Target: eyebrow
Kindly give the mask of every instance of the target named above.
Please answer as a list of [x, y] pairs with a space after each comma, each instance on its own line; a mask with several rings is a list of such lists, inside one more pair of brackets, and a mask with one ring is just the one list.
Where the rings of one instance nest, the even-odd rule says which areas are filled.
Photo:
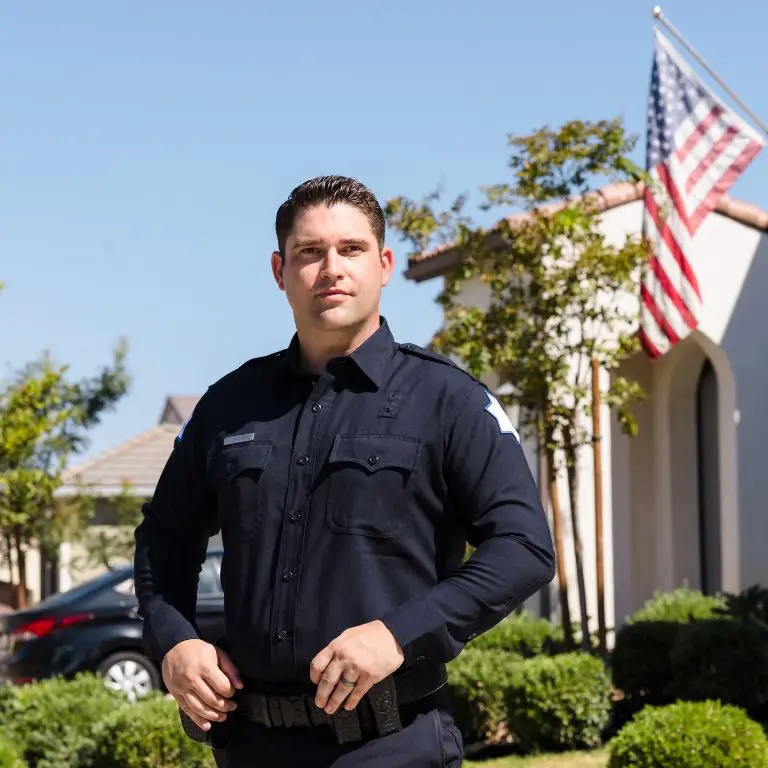
[[[295, 249], [320, 245], [324, 245], [324, 241], [317, 239], [300, 239], [295, 241], [293, 248]], [[342, 245], [368, 245], [368, 243], [365, 239], [359, 238], [343, 238], [338, 243]]]

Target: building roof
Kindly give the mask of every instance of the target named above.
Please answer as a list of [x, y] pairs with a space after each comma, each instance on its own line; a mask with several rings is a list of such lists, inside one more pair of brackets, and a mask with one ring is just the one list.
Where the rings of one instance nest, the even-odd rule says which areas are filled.
[[199, 397], [186, 395], [175, 395], [167, 398], [158, 424], [121, 444], [68, 469], [63, 476], [63, 484], [57, 492], [58, 496], [71, 496], [78, 492], [78, 483], [87, 485], [90, 493], [97, 496], [114, 496], [120, 493], [124, 483], [129, 483], [132, 494], [144, 497], [151, 496], [166, 462], [172, 450], [174, 439], [178, 435], [180, 427], [189, 417]]
[[[406, 278], [419, 282], [444, 275], [459, 264], [461, 252], [449, 243], [432, 250], [410, 256], [405, 274]], [[768, 211], [762, 210], [758, 206], [725, 196], [716, 207], [716, 212], [745, 225], [768, 233]], [[643, 185], [623, 182], [605, 186], [593, 192], [600, 210], [610, 210], [642, 199], [644, 191]], [[512, 226], [522, 224], [530, 218], [530, 213], [522, 212], [505, 218]], [[559, 202], [540, 207], [541, 212], [553, 212], [563, 207], [567, 203]], [[494, 229], [490, 229], [489, 234], [493, 233]]]
[[191, 416], [194, 409], [200, 397], [196, 395], [172, 395], [167, 398], [160, 420], [161, 423], [171, 423], [181, 425], [185, 423]]

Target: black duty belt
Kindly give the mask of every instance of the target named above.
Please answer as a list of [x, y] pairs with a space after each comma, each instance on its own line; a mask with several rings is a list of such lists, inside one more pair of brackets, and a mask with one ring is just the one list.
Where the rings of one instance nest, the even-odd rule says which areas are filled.
[[[236, 692], [233, 698], [237, 704], [236, 715], [250, 722], [271, 728], [316, 727], [330, 727], [340, 744], [361, 741], [370, 738], [386, 736], [402, 729], [400, 709], [438, 691], [448, 681], [444, 665], [421, 665], [387, 678], [372, 687], [353, 711], [342, 708], [332, 715], [328, 715], [314, 704], [314, 695], [304, 694], [291, 695], [263, 694], [246, 689]], [[188, 737], [211, 745], [211, 732], [220, 724], [215, 724], [209, 732], [202, 731], [180, 710], [182, 724]]]

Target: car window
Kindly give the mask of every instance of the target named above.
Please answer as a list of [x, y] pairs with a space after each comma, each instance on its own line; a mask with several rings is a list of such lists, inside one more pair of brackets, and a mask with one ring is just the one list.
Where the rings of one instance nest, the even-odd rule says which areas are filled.
[[221, 593], [221, 587], [216, 566], [213, 558], [209, 557], [203, 564], [199, 578], [198, 591], [198, 595], [204, 597], [204, 596], [217, 595]]
[[131, 577], [117, 583], [112, 587], [115, 591], [121, 594], [126, 595], [135, 595], [135, 590], [134, 579]]

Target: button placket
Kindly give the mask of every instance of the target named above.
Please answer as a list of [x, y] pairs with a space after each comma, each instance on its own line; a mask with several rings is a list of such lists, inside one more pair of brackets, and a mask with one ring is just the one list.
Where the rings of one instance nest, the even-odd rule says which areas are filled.
[[[285, 502], [286, 514], [276, 566], [277, 578], [272, 601], [273, 632], [272, 661], [290, 671], [295, 665], [294, 634], [291, 630], [295, 627], [298, 580], [300, 569], [309, 495], [314, 471], [314, 463], [319, 435], [326, 421], [326, 415], [330, 409], [331, 398], [324, 396], [330, 388], [330, 380], [324, 375], [317, 383], [301, 411], [294, 439], [292, 465], [289, 470], [288, 487]], [[287, 633], [281, 637], [281, 632]]]

